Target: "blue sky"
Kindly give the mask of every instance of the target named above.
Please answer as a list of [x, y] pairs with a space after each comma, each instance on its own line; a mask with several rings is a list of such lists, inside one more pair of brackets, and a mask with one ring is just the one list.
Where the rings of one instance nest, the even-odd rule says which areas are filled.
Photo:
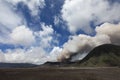
[[[96, 30], [96, 26], [100, 26], [105, 23], [118, 24], [120, 20], [120, 1], [118, 0], [99, 0], [101, 1], [95, 0], [44, 0], [0, 0], [0, 11], [1, 9], [0, 18], [0, 53], [4, 59], [5, 60], [1, 59], [1, 62], [24, 62], [41, 64], [45, 62], [46, 61], [52, 60], [54, 61], [58, 55], [60, 55], [61, 51], [64, 50], [66, 44], [68, 44], [70, 40], [72, 40], [74, 36], [77, 36], [83, 34], [91, 37], [95, 36], [97, 32]], [[6, 58], [10, 57], [12, 57], [10, 60]], [[27, 60], [24, 58], [28, 57], [28, 59]], [[18, 57], [21, 58], [17, 60]], [[34, 60], [29, 60], [31, 58]], [[9, 55], [4, 55], [4, 54], [8, 54]]]
[[[23, 12], [22, 13], [26, 21], [29, 28], [34, 31], [38, 31], [41, 30], [40, 23], [45, 23], [47, 25], [52, 25], [52, 27], [57, 33], [58, 34], [62, 35], [63, 36], [59, 37], [58, 36], [59, 44], [56, 45], [61, 46], [62, 46], [65, 41], [67, 41], [68, 38], [70, 34], [70, 32], [65, 29], [63, 29], [68, 25], [66, 25], [65, 21], [64, 21], [61, 19], [60, 19], [61, 21], [56, 25], [54, 24], [55, 16], [59, 16], [57, 17], [61, 18], [61, 16], [60, 17], [61, 13], [62, 5], [64, 4], [64, 0], [55, 0], [57, 1], [53, 0], [45, 0], [45, 4], [46, 6], [44, 8], [40, 9], [40, 13], [37, 14], [37, 16], [32, 16], [30, 13], [30, 11], [28, 7], [22, 3], [18, 3], [17, 7], [17, 11]], [[63, 28], [61, 27], [65, 27]]]

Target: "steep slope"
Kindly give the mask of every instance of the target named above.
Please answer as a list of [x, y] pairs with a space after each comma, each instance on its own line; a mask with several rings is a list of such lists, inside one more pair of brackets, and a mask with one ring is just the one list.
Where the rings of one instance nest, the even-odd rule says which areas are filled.
[[94, 66], [99, 66], [97, 67], [104, 66], [109, 66], [107, 67], [112, 66], [120, 66], [120, 46], [109, 44], [106, 44], [99, 46], [93, 49], [84, 59], [80, 61], [80, 66], [91, 66], [89, 67]]

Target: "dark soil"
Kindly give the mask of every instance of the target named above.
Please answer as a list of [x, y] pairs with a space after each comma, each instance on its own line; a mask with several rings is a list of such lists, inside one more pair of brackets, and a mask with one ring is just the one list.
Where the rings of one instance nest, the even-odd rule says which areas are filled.
[[55, 67], [57, 68], [53, 67], [55, 68], [34, 68], [24, 69], [26, 68], [22, 69], [0, 69], [0, 80], [120, 80], [120, 68], [101, 68], [95, 67], [97, 68], [93, 67], [95, 68], [90, 67], [86, 68], [68, 67]]

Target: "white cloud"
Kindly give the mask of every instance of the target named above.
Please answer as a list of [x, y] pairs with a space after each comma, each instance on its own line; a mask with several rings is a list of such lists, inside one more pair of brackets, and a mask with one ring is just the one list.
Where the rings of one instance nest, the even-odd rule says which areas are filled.
[[57, 60], [58, 55], [59, 55], [62, 50], [62, 49], [58, 47], [54, 47], [52, 51], [51, 50], [50, 54], [48, 54], [44, 51], [45, 50], [40, 47], [32, 47], [28, 49], [27, 50], [18, 48], [11, 50], [13, 49], [9, 49], [4, 52], [3, 53], [0, 49], [0, 62], [11, 63], [30, 63], [39, 65], [44, 63], [48, 61], [56, 62]]
[[[4, 51], [0, 50], [0, 62], [20, 63], [26, 63], [41, 64], [45, 63], [47, 61], [55, 61], [58, 59], [54, 58], [54, 56], [56, 57], [61, 50], [62, 49], [54, 47], [54, 43], [56, 43], [58, 42], [56, 36], [57, 34], [53, 29], [51, 25], [45, 25], [43, 22], [41, 25], [42, 30], [38, 31], [39, 32], [34, 32], [28, 28], [25, 24], [26, 24], [26, 20], [25, 22], [24, 19], [22, 15], [15, 11], [16, 7], [16, 5], [20, 2], [22, 2], [28, 6], [28, 7], [31, 11], [32, 16], [36, 16], [38, 15], [40, 10], [39, 8], [43, 8], [45, 5], [44, 0], [0, 0], [0, 34], [1, 32], [0, 39], [0, 43], [6, 44], [10, 44], [16, 46], [23, 46], [23, 48], [19, 48], [17, 47], [14, 49], [8, 49], [3, 52]], [[46, 49], [53, 48], [52, 53], [51, 51], [49, 55]], [[36, 45], [37, 44], [39, 45]]]
[[[41, 24], [42, 30], [41, 31], [35, 32], [35, 34], [38, 38], [39, 39], [38, 43], [39, 41], [38, 45], [39, 43], [43, 48], [47, 48], [52, 47], [51, 43], [53, 42], [51, 41], [55, 41], [54, 37], [53, 34], [54, 36], [54, 31], [51, 25], [46, 25], [43, 23]], [[44, 45], [43, 46], [43, 44], [44, 44]]]
[[18, 13], [16, 13], [12, 5], [11, 5], [4, 0], [0, 0], [0, 12], [1, 10], [0, 15], [0, 35], [1, 33], [0, 38], [0, 43], [8, 43], [8, 42], [10, 39], [8, 35], [9, 35], [12, 30], [18, 26], [23, 24], [27, 22], [24, 21], [24, 18], [22, 17], [23, 16]]
[[[31, 33], [34, 33], [30, 30], [27, 29], [29, 28], [24, 28], [24, 29], [22, 28], [24, 27], [20, 25], [25, 25], [26, 23], [26, 22], [23, 16], [18, 12], [16, 12], [17, 6], [17, 5], [19, 2], [23, 2], [23, 4], [26, 4], [31, 11], [31, 13], [33, 16], [37, 16], [37, 13], [38, 15], [41, 7], [42, 9], [45, 5], [44, 0], [0, 0], [0, 12], [1, 10], [0, 15], [0, 35], [1, 33], [0, 39], [0, 43], [7, 44], [15, 44], [22, 45], [26, 46], [24, 45], [30, 45], [33, 41], [34, 43], [34, 38], [35, 36]], [[22, 32], [20, 29], [23, 29], [23, 30]], [[20, 26], [22, 27], [19, 27]], [[28, 39], [30, 40], [27, 40]]]
[[13, 29], [12, 33], [10, 35], [11, 40], [13, 44], [17, 45], [28, 46], [32, 45], [35, 41], [35, 36], [34, 36], [32, 31], [28, 28], [23, 25], [24, 26], [15, 27], [17, 28]]
[[104, 22], [108, 22], [119, 21], [120, 19], [120, 9], [119, 11], [120, 7], [120, 3], [115, 3], [111, 4], [113, 5], [109, 4], [109, 0], [65, 0], [65, 3], [64, 4], [61, 13], [62, 11], [62, 16], [65, 21], [67, 21], [69, 31], [72, 33], [76, 33], [75, 32], [81, 29], [82, 30], [87, 33], [91, 33], [93, 30], [90, 25], [91, 21], [94, 21], [95, 23], [95, 25], [97, 25]]
[[[34, 33], [33, 35], [33, 31], [32, 31], [28, 28], [23, 25], [24, 26], [15, 27], [17, 28], [13, 29], [9, 37], [10, 38], [8, 42], [8, 44], [21, 45], [25, 47], [26, 48], [22, 48], [8, 49], [4, 51], [4, 52], [0, 50], [0, 62], [17, 63], [29, 63], [38, 64], [42, 64], [48, 61], [52, 61], [53, 62], [57, 61], [57, 57], [60, 53], [62, 50], [62, 49], [58, 47], [54, 47], [53, 43], [52, 45], [51, 43], [57, 40], [55, 39], [53, 33], [54, 35], [54, 31], [51, 25], [48, 25], [50, 26], [44, 24], [43, 22], [41, 25], [42, 26], [42, 30], [38, 31], [39, 32], [34, 32]], [[49, 54], [46, 50], [46, 49], [50, 49], [48, 48], [53, 48]], [[37, 45], [33, 45], [34, 42], [34, 44], [36, 43]]]
[[60, 17], [58, 16], [54, 16], [54, 24], [57, 25], [60, 23]]
[[4, 52], [0, 51], [0, 58], [1, 56], [0, 61], [0, 62], [15, 63], [30, 63], [37, 64], [41, 64], [45, 63], [48, 59], [47, 60], [47, 56], [43, 49], [39, 47], [31, 47], [31, 48], [27, 50], [23, 49], [18, 49], [10, 50], [6, 50], [6, 52]]
[[[38, 31], [39, 32], [34, 32], [32, 31], [27, 27], [25, 25], [19, 26], [13, 29], [7, 37], [8, 38], [5, 38], [6, 41], [4, 42], [4, 39], [3, 41], [4, 43], [9, 44], [14, 44], [12, 45], [18, 46], [20, 45], [24, 47], [25, 48], [21, 48], [9, 49], [5, 50], [4, 52], [0, 50], [0, 62], [18, 63], [29, 63], [38, 64], [42, 64], [48, 61], [57, 61], [57, 57], [59, 53], [60, 55], [61, 50], [62, 49], [58, 47], [54, 47], [54, 43], [56, 43], [56, 38], [55, 34], [57, 35], [53, 29], [51, 25], [45, 25], [43, 22], [41, 25], [42, 30]], [[45, 49], [50, 49], [48, 48], [52, 49], [53, 47], [53, 50], [49, 51], [49, 54], [48, 51]]]
[[48, 57], [49, 57], [49, 61], [57, 62], [57, 59], [61, 52], [62, 52], [62, 48], [58, 47], [54, 47], [50, 53]]
[[24, 4], [28, 6], [28, 7], [31, 11], [31, 13], [33, 16], [38, 15], [38, 14], [40, 10], [38, 9], [42, 8], [40, 9], [44, 8], [45, 4], [44, 0], [5, 0], [8, 1], [10, 3], [14, 4], [12, 5], [16, 5], [20, 2], [23, 2]]
[[12, 7], [7, 3], [3, 0], [0, 0], [0, 12], [1, 10], [0, 15], [0, 25], [1, 23], [0, 30], [1, 28], [0, 32], [2, 30], [6, 31], [5, 30], [7, 31], [12, 29], [19, 25], [21, 25], [23, 21], [22, 22], [23, 18], [23, 17], [14, 11]]
[[20, 26], [19, 26], [11, 30], [9, 30], [11, 31], [6, 34], [5, 33], [1, 34], [0, 39], [0, 43], [7, 44], [11, 44], [15, 46], [20, 46], [29, 47], [33, 45], [34, 45], [35, 41], [36, 43], [35, 35], [33, 34], [34, 32], [24, 25]]
[[44, 23], [41, 24], [42, 30], [39, 32], [41, 37], [44, 36], [52, 35], [54, 31], [51, 24], [50, 26], [44, 24]]
[[1, 62], [5, 61], [5, 57], [2, 51], [0, 49], [0, 62]]

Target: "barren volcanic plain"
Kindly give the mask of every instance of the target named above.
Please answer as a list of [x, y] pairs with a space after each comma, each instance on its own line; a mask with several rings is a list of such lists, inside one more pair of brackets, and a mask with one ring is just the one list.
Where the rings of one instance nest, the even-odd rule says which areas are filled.
[[52, 67], [42, 68], [37, 67], [35, 68], [29, 68], [25, 69], [27, 68], [19, 69], [20, 68], [12, 69], [0, 69], [0, 80], [120, 80], [120, 68], [114, 67], [109, 68], [107, 67], [100, 67], [102, 68], [98, 67], [94, 68], [88, 67], [81, 68], [75, 67], [54, 67], [50, 68]]

